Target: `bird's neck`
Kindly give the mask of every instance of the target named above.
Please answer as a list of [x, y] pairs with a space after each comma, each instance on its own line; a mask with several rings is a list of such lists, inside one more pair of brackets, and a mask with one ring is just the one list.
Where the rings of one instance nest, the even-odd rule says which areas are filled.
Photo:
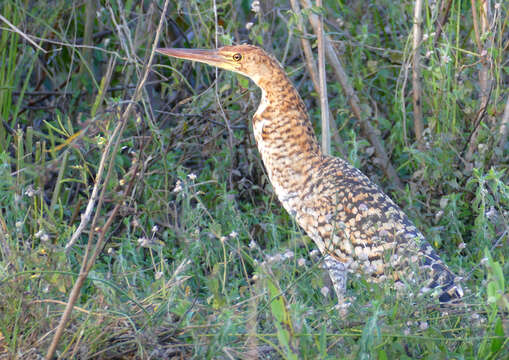
[[304, 154], [321, 155], [321, 151], [304, 103], [293, 85], [286, 75], [283, 68], [273, 70], [270, 78], [260, 79], [253, 79], [262, 91], [260, 104], [253, 118], [253, 128], [258, 147], [263, 157], [265, 152], [269, 152], [274, 156], [280, 155], [290, 159], [294, 156], [300, 156]]
[[258, 148], [274, 190], [283, 205], [290, 214], [298, 214], [298, 207], [292, 202], [295, 196], [299, 196], [305, 193], [306, 189], [304, 185], [313, 175], [313, 167], [316, 167], [323, 157], [314, 132], [305, 106], [299, 95], [282, 69], [280, 72], [275, 72], [270, 81], [265, 82], [260, 79], [253, 79], [262, 90], [262, 98], [258, 109], [253, 118], [253, 129]]

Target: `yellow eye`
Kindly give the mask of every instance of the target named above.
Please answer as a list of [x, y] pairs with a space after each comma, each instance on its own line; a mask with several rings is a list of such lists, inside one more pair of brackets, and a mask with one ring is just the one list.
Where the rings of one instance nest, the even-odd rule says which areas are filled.
[[232, 57], [234, 61], [238, 62], [242, 59], [242, 55], [239, 53], [237, 53], [232, 56]]

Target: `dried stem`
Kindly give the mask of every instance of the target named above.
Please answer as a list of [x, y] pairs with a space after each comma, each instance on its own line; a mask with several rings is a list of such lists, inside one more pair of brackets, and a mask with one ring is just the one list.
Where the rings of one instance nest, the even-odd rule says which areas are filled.
[[500, 140], [499, 145], [498, 145], [500, 149], [503, 149], [505, 145], [508, 141], [509, 135], [509, 96], [508, 96], [503, 115], [501, 121], [499, 133], [500, 133]]
[[[68, 302], [46, 355], [46, 360], [52, 359], [78, 296], [85, 280], [97, 257], [102, 250], [107, 231], [116, 217], [121, 204], [120, 200], [111, 213], [108, 219], [99, 233], [99, 237], [95, 247], [94, 253], [89, 258], [89, 254], [92, 246], [93, 236], [89, 237], [86, 253], [83, 259], [79, 276], [71, 291]], [[147, 79], [159, 39], [168, 5], [169, 0], [165, 0], [164, 6], [154, 40], [149, 60], [144, 69], [143, 75], [137, 86], [131, 101], [128, 105], [108, 142], [107, 148], [109, 149], [114, 143], [114, 150], [111, 154], [111, 158], [110, 163], [113, 163], [117, 152], [116, 150], [120, 142], [121, 134], [134, 107], [134, 105], [141, 98], [144, 85]], [[105, 150], [103, 154], [98, 172], [102, 174], [109, 151]], [[124, 194], [128, 194], [132, 188], [136, 177], [134, 174]], [[94, 189], [99, 187], [101, 178], [97, 177]], [[94, 202], [91, 196], [89, 204]], [[104, 185], [108, 180], [108, 176], [103, 183]], [[83, 224], [85, 219], [81, 219]], [[92, 233], [96, 229], [91, 229]], [[137, 162], [134, 166], [138, 166]]]
[[440, 37], [443, 30], [443, 28], [449, 17], [450, 10], [453, 2], [453, 0], [448, 0], [445, 6], [444, 5], [443, 1], [441, 4], [442, 6], [442, 10], [440, 18], [437, 22], [436, 29], [436, 31], [434, 39], [433, 48], [437, 49], [436, 45]]
[[[397, 188], [402, 189], [403, 185], [396, 171], [390, 162], [388, 156], [378, 135], [373, 127], [363, 115], [360, 108], [360, 102], [350, 83], [347, 75], [342, 66], [332, 45], [329, 37], [325, 36], [324, 42], [325, 48], [325, 53], [329, 63], [333, 70], [337, 80], [341, 84], [351, 108], [355, 116], [359, 121], [362, 130], [374, 148], [380, 164], [387, 177], [392, 181]], [[309, 17], [312, 27], [316, 30], [318, 20], [316, 14], [310, 13]], [[308, 8], [311, 6], [309, 0], [301, 0], [303, 7]]]
[[[331, 151], [330, 142], [330, 137], [329, 112], [327, 92], [327, 88], [325, 66], [324, 44], [323, 23], [323, 18], [321, 14], [318, 18], [318, 25], [316, 29], [316, 34], [318, 41], [318, 62], [320, 95], [322, 134], [322, 150], [326, 155], [330, 155]], [[320, 9], [322, 6], [322, 0], [316, 0], [316, 6]]]
[[489, 0], [478, 0], [481, 4], [479, 18], [477, 12], [477, 1], [471, 0], [471, 5], [475, 36], [475, 40], [477, 45], [480, 56], [479, 83], [480, 95], [480, 104], [477, 117], [474, 126], [473, 131], [468, 143], [468, 149], [465, 155], [465, 159], [469, 162], [472, 158], [476, 148], [477, 140], [479, 134], [480, 124], [482, 122], [488, 106], [492, 88], [492, 81], [490, 72], [491, 60], [488, 49], [491, 49], [491, 36], [489, 33], [489, 22], [488, 18], [490, 11]]
[[[320, 95], [320, 84], [318, 79], [317, 70], [309, 40], [305, 37], [306, 31], [300, 11], [300, 6], [297, 0], [290, 0], [292, 8], [297, 18], [297, 28], [301, 34], [300, 39], [302, 49], [305, 56], [305, 63], [313, 84], [315, 91]], [[343, 157], [347, 156], [335, 122], [329, 107], [328, 109], [329, 115], [329, 119], [333, 119], [329, 123], [331, 130], [331, 134], [339, 152]]]
[[17, 33], [21, 36], [40, 51], [44, 53], [48, 53], [43, 49], [36, 43], [32, 40], [30, 36], [29, 36], [23, 32], [17, 27], [10, 22], [10, 21], [0, 14], [0, 20], [1, 20], [6, 23], [6, 25], [10, 27], [13, 31]]
[[420, 54], [421, 34], [422, 14], [422, 8], [423, 4], [422, 0], [416, 0], [414, 7], [413, 41], [413, 55], [412, 78], [412, 85], [413, 89], [412, 93], [413, 103], [414, 129], [418, 147], [421, 152], [425, 150], [424, 146], [423, 135], [424, 128], [422, 116], [422, 93], [421, 89]]

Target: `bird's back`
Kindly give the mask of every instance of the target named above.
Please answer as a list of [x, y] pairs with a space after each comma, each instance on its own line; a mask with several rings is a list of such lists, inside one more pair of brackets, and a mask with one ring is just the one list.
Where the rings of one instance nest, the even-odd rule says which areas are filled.
[[323, 155], [317, 157], [312, 161], [314, 169], [295, 197], [282, 199], [285, 207], [295, 218], [298, 223], [318, 245], [323, 254], [327, 254], [343, 264], [349, 272], [356, 272], [367, 276], [368, 280], [378, 282], [391, 278], [401, 283], [414, 284], [416, 288], [423, 290], [440, 288], [440, 301], [445, 302], [462, 296], [461, 288], [456, 284], [455, 277], [402, 210], [375, 184], [360, 171], [341, 159]]

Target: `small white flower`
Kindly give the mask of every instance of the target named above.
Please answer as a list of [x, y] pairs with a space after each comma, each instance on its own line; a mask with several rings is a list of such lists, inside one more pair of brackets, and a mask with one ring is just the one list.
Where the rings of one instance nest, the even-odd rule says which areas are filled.
[[310, 257], [313, 258], [313, 259], [318, 257], [319, 255], [319, 251], [317, 249], [313, 249], [310, 253]]
[[225, 236], [221, 236], [220, 239], [221, 243], [225, 243], [227, 239]]
[[150, 243], [149, 239], [145, 237], [142, 237], [138, 239], [138, 244], [142, 247], [149, 247], [149, 243]]
[[254, 13], [259, 13], [260, 11], [260, 2], [257, 0], [256, 0], [252, 2], [251, 7], [251, 11], [256, 12]]
[[322, 287], [320, 290], [321, 294], [325, 297], [327, 297], [329, 295], [330, 291], [331, 290], [327, 287]]
[[187, 175], [188, 178], [193, 181], [197, 178], [196, 174], [192, 173], [191, 173]]
[[183, 187], [182, 189], [182, 184], [180, 180], [177, 180], [176, 184], [173, 190], [174, 193], [178, 193], [178, 192], [182, 191]]
[[160, 279], [163, 275], [163, 272], [161, 271], [159, 271], [155, 273], [155, 278], [156, 280]]
[[480, 264], [483, 265], [487, 263], [488, 262], [488, 258], [486, 257], [485, 257], [481, 259]]
[[437, 222], [443, 217], [444, 213], [444, 211], [443, 210], [439, 210], [435, 215], [435, 222]]
[[421, 330], [425, 330], [429, 327], [427, 322], [424, 321], [420, 323], [419, 327]]
[[294, 257], [294, 255], [293, 251], [289, 250], [288, 250], [283, 254], [283, 258], [286, 259], [290, 259]]
[[253, 240], [251, 240], [249, 244], [249, 248], [251, 249], [255, 249], [257, 245], [255, 241]]
[[25, 191], [25, 193], [24, 194], [29, 197], [33, 197], [35, 195], [35, 191], [32, 185], [29, 185]]
[[110, 247], [107, 252], [109, 255], [113, 255], [114, 253], [114, 249], [111, 247]]
[[42, 234], [41, 238], [41, 242], [42, 241], [46, 242], [49, 241], [49, 235], [47, 233], [43, 233], [45, 234]]
[[442, 62], [445, 64], [449, 63], [451, 61], [451, 57], [450, 59], [449, 55], [446, 54], [442, 56]]
[[272, 263], [278, 263], [282, 261], [283, 260], [283, 256], [280, 254], [278, 253], [273, 256], [269, 256], [267, 259], [267, 261], [269, 264]]
[[154, 225], [151, 230], [153, 234], [154, 233], [158, 231], [158, 226], [156, 225]]
[[404, 331], [404, 335], [406, 336], [410, 335], [410, 329], [406, 328]]
[[461, 250], [466, 248], [466, 244], [463, 242], [461, 242], [458, 246], [459, 249]]
[[17, 221], [15, 224], [16, 229], [19, 230], [22, 228], [23, 224], [23, 222], [21, 221]]
[[491, 206], [489, 210], [485, 212], [486, 217], [490, 220], [492, 220], [497, 217], [497, 212], [493, 205]]
[[233, 231], [228, 235], [232, 238], [235, 239], [238, 235], [239, 234], [235, 231]]
[[41, 229], [36, 233], [35, 232], [34, 237], [37, 239], [41, 237], [44, 233], [42, 229]]
[[306, 260], [303, 258], [299, 258], [297, 262], [297, 265], [300, 267], [304, 267], [306, 264]]
[[252, 22], [248, 22], [248, 24], [247, 22], [245, 26], [246, 30], [250, 31], [249, 30], [253, 27], [254, 24]]

